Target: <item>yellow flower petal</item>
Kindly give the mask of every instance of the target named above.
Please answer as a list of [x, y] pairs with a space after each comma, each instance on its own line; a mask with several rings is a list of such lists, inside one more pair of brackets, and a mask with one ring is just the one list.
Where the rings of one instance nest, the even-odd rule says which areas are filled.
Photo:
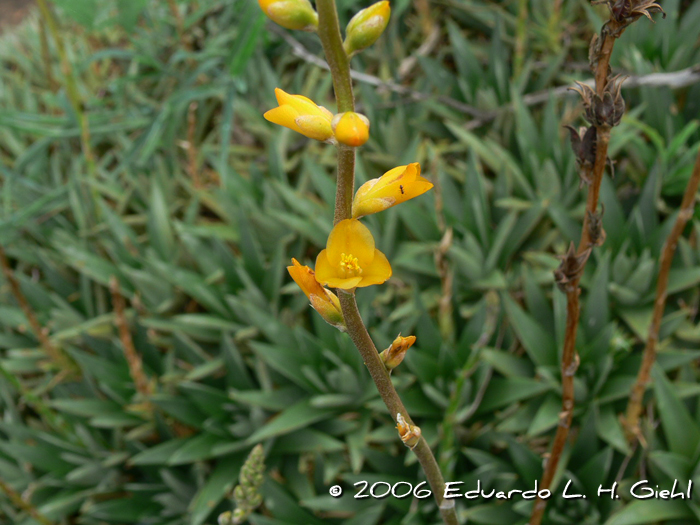
[[332, 116], [329, 111], [324, 108], [322, 109], [310, 99], [302, 95], [297, 95], [286, 93], [281, 88], [276, 88], [275, 91], [276, 98], [280, 106], [288, 105], [294, 108], [299, 114], [314, 115], [325, 117]]
[[368, 229], [357, 220], [350, 219], [339, 222], [333, 229], [329, 237], [326, 248], [319, 253], [316, 263], [316, 278], [320, 283], [328, 286], [347, 290], [383, 283], [392, 275], [391, 267], [385, 255], [375, 248], [374, 240]]
[[296, 119], [299, 115], [297, 111], [291, 106], [285, 105], [269, 110], [263, 115], [265, 119], [273, 123], [286, 127], [300, 133], [302, 133], [296, 123]]
[[267, 120], [276, 124], [289, 128], [310, 138], [322, 141], [326, 141], [332, 137], [332, 130], [331, 126], [332, 114], [326, 109], [318, 106], [308, 98], [301, 95], [295, 95], [289, 94], [276, 87], [275, 93], [279, 106], [268, 111], [263, 115]]
[[375, 254], [375, 244], [374, 239], [369, 229], [357, 220], [347, 219], [338, 223], [331, 232], [327, 242], [328, 260], [333, 264], [340, 264], [343, 255], [356, 257], [361, 268], [371, 263]]
[[321, 141], [325, 141], [330, 138], [333, 134], [329, 121], [323, 117], [315, 115], [301, 115], [295, 118], [295, 123], [298, 128], [299, 132], [309, 138]]
[[380, 178], [370, 180], [359, 188], [353, 202], [353, 217], [358, 218], [369, 214], [378, 212], [423, 194], [432, 188], [433, 184], [426, 179], [420, 176], [420, 164], [413, 163], [407, 166], [400, 166], [387, 172]]
[[378, 250], [375, 249], [375, 251], [372, 263], [368, 266], [363, 268], [362, 279], [356, 287], [364, 287], [383, 283], [390, 278], [392, 274], [392, 270], [388, 260], [384, 254]]

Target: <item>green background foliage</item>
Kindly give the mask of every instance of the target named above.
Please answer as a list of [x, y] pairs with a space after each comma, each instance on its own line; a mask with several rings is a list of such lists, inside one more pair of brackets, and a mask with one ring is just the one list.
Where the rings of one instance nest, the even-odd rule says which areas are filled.
[[[273, 28], [253, 0], [180, 2], [184, 36], [166, 1], [54, 1], [88, 120], [97, 162], [93, 176], [81, 152], [79, 122], [62, 86], [63, 78], [50, 36], [50, 68], [43, 62], [38, 15], [0, 36], [0, 239], [29, 304], [55, 344], [73, 360], [80, 372], [66, 375], [48, 360], [5, 279], [0, 288], [0, 477], [54, 523], [204, 524], [232, 508], [231, 493], [244, 459], [256, 443], [264, 443], [266, 468], [262, 506], [249, 520], [254, 525], [311, 524], [430, 524], [439, 519], [432, 499], [352, 499], [356, 481], [423, 481], [414, 456], [404, 448], [353, 343], [314, 313], [285, 271], [291, 257], [312, 265], [331, 228], [334, 196], [334, 149], [265, 122], [261, 113], [274, 106], [274, 87], [301, 94], [333, 109], [330, 75], [307, 58], [322, 54], [316, 36]], [[428, 2], [396, 0], [387, 32], [374, 46], [352, 60], [352, 68], [399, 88], [356, 82], [357, 108], [372, 120], [371, 140], [359, 151], [359, 183], [398, 165], [419, 160], [435, 191], [365, 220], [395, 270], [389, 284], [358, 291], [361, 312], [378, 347], [385, 348], [399, 332], [419, 338], [393, 377], [409, 411], [435, 451], [448, 481], [464, 481], [463, 488], [532, 489], [561, 410], [559, 365], [566, 311], [552, 274], [570, 241], [579, 239], [585, 199], [563, 124], [581, 125], [579, 100], [552, 90], [587, 77], [587, 44], [607, 14], [583, 1], [533, 1], [437, 0]], [[700, 522], [700, 501], [631, 500], [625, 489], [642, 478], [668, 488], [674, 479], [700, 485], [700, 433], [699, 216], [697, 211], [676, 251], [644, 430], [647, 447], [628, 448], [619, 419], [636, 374], [651, 315], [659, 252], [672, 224], [699, 145], [700, 83], [676, 89], [657, 85], [623, 89], [628, 111], [610, 142], [616, 175], [602, 183], [606, 243], [594, 252], [584, 274], [573, 436], [560, 465], [546, 523], [626, 525], [652, 523], [687, 524]], [[700, 62], [700, 3], [665, 0], [666, 20], [636, 22], [617, 43], [612, 68], [634, 75], [680, 71]], [[133, 340], [155, 392], [146, 398], [137, 393], [117, 330], [108, 282], [118, 278]], [[459, 501], [460, 519], [479, 524], [527, 523], [531, 503], [517, 499]], [[0, 513], [7, 522], [28, 525], [36, 522], [2, 495]], [[341, 25], [368, 2], [339, 0]], [[621, 500], [594, 497], [599, 485], [609, 486], [619, 480]], [[588, 499], [562, 500], [561, 490], [568, 479]], [[345, 487], [345, 497], [334, 500], [327, 491], [335, 483]], [[289, 35], [309, 54], [292, 52]]]

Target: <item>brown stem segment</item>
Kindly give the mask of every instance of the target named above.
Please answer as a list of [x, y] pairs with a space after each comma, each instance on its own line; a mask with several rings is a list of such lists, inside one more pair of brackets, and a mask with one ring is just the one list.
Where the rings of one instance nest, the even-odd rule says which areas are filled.
[[2, 272], [10, 287], [12, 294], [20, 307], [30, 326], [32, 331], [49, 359], [58, 367], [62, 370], [73, 371], [74, 367], [68, 358], [59, 349], [54, 346], [49, 337], [47, 330], [42, 327], [38, 320], [34, 311], [27, 300], [15, 275], [6, 256], [4, 249], [0, 246], [0, 265]]
[[[345, 293], [340, 291], [339, 298], [348, 333], [359, 351], [380, 394], [394, 421], [398, 423], [399, 413], [409, 425], [414, 425], [396, 390], [359, 313], [354, 293]], [[339, 25], [335, 0], [317, 0], [316, 7], [319, 17], [318, 33], [331, 71], [339, 112], [354, 111], [354, 98], [348, 58], [343, 46]], [[426, 440], [422, 436], [412, 449], [417, 456], [429, 483], [445, 524], [450, 525], [459, 525], [453, 500], [444, 501], [445, 482], [437, 462]], [[338, 151], [338, 174], [334, 223], [351, 218], [354, 183], [355, 149], [339, 144]]]
[[118, 329], [120, 339], [124, 351], [130, 374], [134, 383], [136, 390], [147, 402], [151, 394], [151, 386], [144, 371], [141, 358], [134, 345], [125, 312], [125, 300], [121, 293], [118, 279], [113, 275], [110, 280], [110, 288], [115, 316], [115, 323]]
[[[574, 376], [579, 363], [575, 349], [578, 324], [580, 314], [579, 287], [580, 276], [585, 268], [586, 260], [583, 260], [578, 277], [572, 280], [567, 293], [567, 317], [561, 366], [562, 388], [562, 407], [559, 423], [545, 467], [542, 478], [541, 489], [549, 489], [553, 480], [569, 434], [575, 404], [574, 393]], [[610, 135], [610, 128], [606, 125], [597, 127], [596, 159], [592, 172], [592, 180], [588, 190], [587, 200], [581, 236], [577, 250], [577, 255], [581, 255], [592, 247], [589, 218], [597, 212], [600, 190], [607, 160], [607, 154]], [[615, 40], [622, 32], [612, 19], [608, 24], [607, 30], [603, 31], [595, 74], [597, 94], [602, 98], [609, 73], [609, 64]], [[528, 525], [540, 525], [548, 502], [537, 497]]]
[[651, 370], [656, 358], [657, 343], [667, 297], [667, 289], [670, 270], [678, 241], [687, 223], [693, 214], [696, 194], [700, 185], [700, 152], [699, 152], [690, 178], [686, 188], [675, 224], [664, 244], [660, 258], [658, 278], [652, 320], [645, 347], [641, 366], [635, 383], [632, 389], [627, 408], [626, 427], [629, 442], [633, 442], [640, 434], [639, 421], [642, 410], [642, 403], [645, 390], [649, 380]]
[[42, 514], [29, 502], [22, 498], [22, 496], [4, 481], [0, 478], [0, 490], [4, 492], [13, 505], [27, 513], [29, 516], [42, 525], [53, 525], [55, 523]]

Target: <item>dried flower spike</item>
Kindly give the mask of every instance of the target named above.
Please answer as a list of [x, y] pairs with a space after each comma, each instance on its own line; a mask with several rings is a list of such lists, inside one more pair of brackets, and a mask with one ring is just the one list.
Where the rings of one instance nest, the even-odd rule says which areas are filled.
[[569, 89], [578, 92], [582, 99], [584, 110], [584, 116], [590, 123], [597, 127], [613, 127], [619, 124], [625, 111], [625, 103], [621, 93], [621, 86], [627, 76], [618, 75], [608, 79], [605, 86], [602, 98], [589, 86], [580, 82], [576, 82], [578, 87]]
[[603, 245], [606, 238], [606, 233], [603, 228], [602, 218], [605, 210], [604, 205], [601, 205], [601, 213], [593, 213], [589, 210], [587, 213], [588, 223], [587, 221], [589, 238], [590, 239], [589, 246], [599, 246]]
[[655, 22], [650, 14], [662, 12], [665, 19], [666, 14], [658, 3], [653, 0], [600, 0], [593, 2], [593, 5], [600, 4], [606, 4], [610, 10], [613, 20], [619, 24], [628, 25], [642, 16], [647, 17], [650, 21]]
[[562, 292], [566, 293], [573, 292], [575, 288], [573, 285], [582, 275], [586, 262], [592, 250], [589, 248], [579, 255], [577, 255], [575, 246], [572, 241], [566, 254], [562, 257], [562, 261], [559, 267], [554, 271], [555, 281]]
[[578, 130], [572, 126], [564, 126], [569, 130], [571, 143], [579, 168], [580, 184], [579, 189], [583, 187], [584, 183], [590, 185], [592, 181], [591, 176], [591, 171], [595, 163], [596, 153], [597, 131], [593, 125], [588, 128], [583, 127]]

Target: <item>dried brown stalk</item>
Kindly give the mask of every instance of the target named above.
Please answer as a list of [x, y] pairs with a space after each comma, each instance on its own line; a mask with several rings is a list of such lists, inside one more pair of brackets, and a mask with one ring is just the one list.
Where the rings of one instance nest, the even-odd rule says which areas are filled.
[[189, 42], [186, 41], [185, 36], [184, 18], [181, 13], [177, 4], [176, 0], [167, 0], [168, 5], [172, 14], [175, 19], [177, 35], [179, 40], [185, 48], [189, 48]]
[[652, 319], [644, 351], [642, 363], [628, 402], [625, 424], [628, 440], [633, 442], [640, 437], [639, 421], [642, 410], [642, 403], [645, 390], [649, 380], [651, 370], [655, 361], [660, 328], [667, 298], [667, 290], [670, 270], [678, 241], [687, 223], [693, 215], [695, 199], [700, 183], [700, 152], [699, 152], [690, 178], [687, 185], [676, 221], [663, 247], [659, 264], [659, 271]]
[[187, 141], [186, 150], [188, 162], [187, 165], [189, 174], [193, 182], [195, 188], [198, 189], [202, 187], [202, 182], [199, 174], [199, 170], [197, 164], [197, 150], [195, 144], [196, 120], [196, 111], [199, 104], [194, 100], [189, 106], [187, 120]]
[[113, 276], [110, 280], [110, 287], [115, 316], [115, 323], [118, 329], [121, 343], [123, 347], [131, 378], [134, 382], [137, 392], [147, 400], [152, 393], [150, 384], [147, 377], [144, 372], [141, 358], [135, 348], [125, 313], [125, 301], [119, 290], [119, 282], [117, 278]]
[[42, 60], [47, 81], [49, 85], [49, 89], [53, 92], [57, 91], [58, 85], [53, 74], [53, 71], [49, 46], [48, 39], [46, 22], [44, 18], [40, 16], [39, 21], [39, 32], [41, 51]]
[[28, 514], [29, 516], [42, 525], [53, 525], [55, 523], [42, 514], [29, 502], [23, 499], [20, 494], [16, 491], [8, 484], [0, 478], [0, 488], [6, 495], [13, 505], [17, 507]]
[[[601, 184], [607, 162], [607, 153], [610, 134], [610, 126], [606, 124], [598, 124], [594, 166], [592, 170], [581, 237], [577, 250], [571, 249], [562, 262], [557, 280], [567, 296], [567, 318], [561, 368], [562, 392], [562, 408], [556, 433], [552, 445], [551, 452], [546, 462], [540, 489], [550, 489], [562, 453], [568, 437], [574, 410], [574, 376], [579, 363], [575, 348], [580, 310], [579, 296], [580, 290], [578, 285], [593, 246], [601, 243], [592, 237], [591, 220], [599, 216], [597, 212]], [[596, 87], [595, 94], [602, 99], [606, 88], [611, 81], [609, 63], [615, 40], [625, 30], [612, 18], [604, 27], [599, 41], [595, 37], [592, 47], [596, 51], [594, 56]], [[529, 525], [540, 525], [546, 506], [546, 501], [538, 498], [534, 505]]]
[[59, 369], [72, 372], [75, 368], [66, 355], [53, 345], [48, 335], [48, 330], [40, 325], [36, 315], [21, 289], [21, 287], [7, 258], [4, 249], [0, 246], [0, 264], [3, 273], [10, 287], [12, 293], [28, 322], [32, 331], [46, 354]]

